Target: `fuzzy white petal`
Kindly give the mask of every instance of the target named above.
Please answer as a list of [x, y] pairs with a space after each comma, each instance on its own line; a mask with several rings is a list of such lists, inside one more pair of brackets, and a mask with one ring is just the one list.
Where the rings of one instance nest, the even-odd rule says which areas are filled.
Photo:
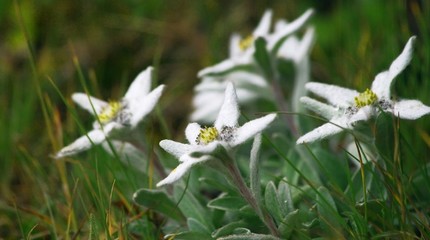
[[242, 103], [246, 103], [250, 101], [259, 97], [259, 94], [252, 90], [244, 89], [238, 89], [237, 91], [237, 95], [240, 102]]
[[194, 107], [198, 108], [211, 107], [211, 105], [215, 105], [220, 109], [223, 102], [225, 87], [222, 87], [222, 88], [215, 90], [216, 89], [198, 92], [195, 96], [193, 100], [193, 103]]
[[389, 77], [389, 73], [388, 71], [384, 71], [376, 75], [376, 76], [373, 82], [372, 83], [371, 90], [380, 98], [384, 98], [389, 99], [390, 95], [390, 87], [391, 86], [387, 85], [392, 80], [388, 81]]
[[129, 106], [129, 109], [132, 115], [130, 120], [131, 128], [132, 128], [136, 127], [143, 118], [152, 111], [161, 96], [165, 86], [164, 85], [160, 85], [155, 89], [143, 98], [138, 99], [128, 102]]
[[211, 159], [211, 157], [207, 156], [203, 156], [199, 158], [193, 158], [189, 156], [185, 155], [186, 156], [183, 156], [182, 162], [164, 179], [158, 183], [157, 183], [156, 187], [160, 187], [164, 185], [171, 184], [175, 182], [181, 178], [188, 172], [189, 172], [192, 167], [197, 164], [202, 163]]
[[261, 87], [268, 87], [268, 82], [260, 75], [244, 71], [235, 71], [225, 77], [225, 80], [231, 81], [235, 83], [237, 88], [240, 88], [240, 86], [244, 86], [251, 85]]
[[274, 32], [276, 32], [280, 31], [288, 25], [288, 21], [284, 19], [279, 19], [281, 20], [277, 20], [275, 23], [274, 30]]
[[277, 53], [279, 57], [292, 60], [295, 64], [299, 64], [305, 57], [309, 55], [310, 50], [314, 42], [314, 32], [315, 32], [313, 27], [309, 27], [306, 31], [306, 32], [302, 39], [300, 40], [293, 36], [287, 38], [286, 40], [281, 46]]
[[348, 107], [354, 105], [354, 98], [360, 94], [355, 90], [349, 89], [333, 85], [326, 84], [314, 82], [310, 82], [305, 85], [306, 89], [317, 95], [326, 99], [330, 103], [336, 106], [344, 107]]
[[240, 47], [240, 43], [241, 39], [240, 35], [236, 33], [235, 33], [230, 36], [229, 54], [230, 58], [235, 58], [233, 57], [238, 56], [240, 55], [242, 51]]
[[375, 106], [365, 106], [361, 108], [354, 114], [350, 117], [349, 122], [350, 124], [355, 123], [361, 121], [366, 121], [370, 119], [377, 114], [376, 113], [377, 108], [373, 107]]
[[273, 122], [276, 117], [276, 114], [269, 114], [265, 116], [248, 122], [239, 128], [237, 130], [236, 136], [233, 143], [232, 142], [231, 147], [234, 147], [241, 144], [245, 142], [249, 139], [253, 137], [257, 134], [264, 130], [271, 122]]
[[200, 132], [201, 128], [201, 126], [197, 123], [189, 123], [185, 130], [185, 134], [187, 139], [190, 144], [194, 145], [196, 144], [196, 140]]
[[161, 148], [163, 148], [165, 151], [179, 159], [182, 156], [191, 152], [194, 148], [195, 147], [189, 144], [185, 144], [177, 142], [170, 140], [161, 140], [159, 144]]
[[204, 76], [205, 75], [215, 73], [221, 73], [231, 69], [236, 66], [236, 63], [231, 59], [227, 59], [219, 63], [209, 67], [207, 67], [203, 69], [198, 72], [198, 77], [200, 78]]
[[212, 66], [204, 68], [198, 72], [198, 77], [200, 78], [206, 75], [213, 74], [218, 74], [226, 72], [234, 68], [235, 67], [243, 65], [247, 65], [253, 63], [253, 51], [250, 47], [247, 51], [241, 53], [240, 56], [236, 56], [232, 58], [226, 59], [223, 61]]
[[390, 96], [390, 89], [392, 84], [395, 77], [405, 69], [410, 62], [412, 58], [413, 50], [413, 45], [415, 41], [416, 37], [414, 36], [409, 39], [402, 52], [391, 64], [389, 70], [379, 73], [375, 78], [372, 84], [372, 90], [376, 93], [378, 97], [383, 97], [388, 99]]
[[421, 102], [417, 100], [400, 100], [394, 104], [392, 112], [393, 115], [398, 116], [403, 119], [414, 120], [419, 118], [430, 113], [430, 107], [425, 105]]
[[300, 102], [308, 109], [327, 119], [331, 119], [337, 115], [339, 114], [339, 109], [332, 106], [313, 99], [308, 97], [300, 97]]
[[146, 96], [149, 92], [151, 87], [151, 83], [152, 77], [153, 67], [150, 66], [140, 73], [138, 75], [132, 83], [124, 96], [125, 101], [126, 100], [131, 101], [134, 99], [138, 99], [138, 98]]
[[202, 82], [195, 86], [194, 90], [199, 93], [200, 92], [217, 91], [224, 92], [225, 90], [225, 85], [223, 82], [215, 80], [217, 78], [205, 77]]
[[[217, 148], [220, 145], [222, 145], [222, 142], [216, 140], [206, 145], [194, 145], [192, 151], [191, 149], [190, 154], [193, 153], [203, 155], [209, 155], [213, 153]], [[180, 159], [179, 159], [180, 161], [182, 160]]]
[[92, 114], [100, 114], [103, 109], [104, 108], [108, 106], [108, 103], [104, 101], [88, 95], [84, 93], [74, 93], [72, 96], [72, 100], [82, 108], [86, 110]]
[[226, 87], [226, 83], [230, 81], [234, 83], [237, 89], [244, 87], [262, 87], [267, 88], [269, 84], [261, 75], [244, 71], [238, 70], [227, 74], [221, 77], [217, 77], [207, 76], [203, 77], [202, 82], [195, 86], [195, 91], [200, 92], [200, 91], [217, 90], [222, 90], [223, 93]]
[[264, 36], [268, 34], [270, 30], [271, 23], [272, 17], [272, 11], [270, 10], [266, 10], [261, 19], [259, 23], [253, 32], [253, 36], [255, 37]]
[[309, 143], [316, 141], [321, 140], [330, 136], [334, 135], [343, 131], [343, 128], [340, 127], [347, 127], [345, 126], [338, 126], [338, 124], [329, 123], [325, 123], [319, 127], [307, 133], [299, 138], [296, 143], [298, 144]]
[[402, 72], [409, 64], [412, 58], [413, 52], [413, 45], [416, 39], [416, 36], [412, 36], [408, 41], [404, 48], [402, 52], [393, 62], [390, 66], [389, 70], [390, 76], [391, 79], [395, 78], [398, 74]]
[[309, 19], [313, 14], [314, 13], [313, 9], [309, 9], [298, 18], [281, 29], [273, 34], [268, 41], [268, 48], [271, 49], [282, 39], [287, 36], [295, 32], [301, 28]]
[[102, 130], [98, 129], [94, 129], [86, 134], [87, 135], [82, 136], [77, 139], [72, 143], [69, 145], [61, 149], [55, 156], [56, 159], [60, 158], [73, 155], [84, 151], [90, 149], [93, 145], [97, 145], [103, 142], [106, 138], [105, 134]]
[[227, 85], [225, 93], [224, 101], [218, 116], [214, 124], [214, 125], [218, 130], [222, 128], [224, 126], [237, 126], [237, 122], [240, 114], [239, 109], [237, 97], [235, 89], [233, 83], [229, 82]]

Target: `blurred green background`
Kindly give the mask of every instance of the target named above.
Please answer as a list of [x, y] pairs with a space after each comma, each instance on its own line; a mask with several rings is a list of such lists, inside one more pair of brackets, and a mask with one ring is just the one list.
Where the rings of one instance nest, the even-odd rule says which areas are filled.
[[[116, 186], [115, 161], [94, 161], [95, 152], [84, 154], [73, 163], [56, 162], [48, 156], [83, 133], [71, 113], [76, 113], [84, 129], [89, 129], [92, 119], [83, 111], [75, 109], [70, 99], [71, 93], [84, 90], [83, 81], [92, 95], [105, 99], [120, 97], [137, 74], [149, 65], [155, 65], [157, 72], [157, 82], [168, 86], [157, 111], [147, 122], [156, 131], [152, 140], [155, 147], [159, 139], [167, 137], [162, 131], [158, 118], [163, 117], [171, 137], [180, 140], [191, 110], [192, 88], [199, 81], [196, 76], [198, 70], [228, 57], [228, 40], [233, 31], [248, 36], [266, 8], [273, 8], [275, 19], [284, 18], [292, 21], [310, 7], [317, 11], [311, 22], [316, 27], [316, 43], [311, 56], [313, 81], [326, 82], [362, 90], [369, 86], [375, 75], [386, 68], [399, 53], [410, 36], [418, 35], [412, 65], [396, 80], [395, 93], [401, 97], [419, 99], [430, 106], [430, 44], [429, 37], [430, 5], [428, 1], [411, 0], [385, 1], [363, 0], [335, 1], [228, 1], [224, 0], [190, 1], [145, 0], [101, 1], [1, 0], [0, 5], [0, 137], [0, 238], [11, 239], [22, 237], [43, 238], [53, 234], [71, 237], [85, 235], [86, 228], [81, 226], [93, 220], [102, 222], [98, 228], [103, 233], [119, 231], [121, 222], [139, 212], [130, 205], [130, 193], [140, 186], [140, 177], [137, 173], [131, 176], [135, 184], [128, 191]], [[430, 153], [429, 119], [425, 117], [416, 122], [403, 122], [417, 133], [406, 135], [418, 159], [426, 159]], [[117, 214], [110, 220], [105, 214], [110, 207], [109, 200], [111, 188], [115, 189], [112, 197], [118, 204], [113, 207]], [[66, 100], [65, 103], [54, 87], [57, 87]], [[94, 185], [103, 190], [93, 190]]]

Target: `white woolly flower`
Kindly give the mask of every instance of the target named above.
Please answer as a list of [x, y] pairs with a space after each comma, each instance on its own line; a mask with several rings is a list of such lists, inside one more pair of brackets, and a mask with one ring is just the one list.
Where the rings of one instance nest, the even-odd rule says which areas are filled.
[[[191, 121], [196, 121], [206, 123], [214, 121], [221, 106], [224, 92], [228, 82], [233, 82], [236, 88], [239, 101], [240, 104], [245, 104], [257, 99], [266, 99], [274, 102], [272, 90], [268, 82], [260, 72], [247, 71], [243, 69], [237, 69], [233, 71], [228, 71], [220, 76], [214, 76], [209, 73], [206, 75], [205, 71], [211, 71], [218, 68], [217, 66], [204, 69], [198, 75], [202, 77], [202, 81], [195, 87], [195, 95], [193, 100], [193, 104], [195, 109], [191, 116]], [[269, 33], [271, 18], [271, 11], [267, 10], [263, 16], [258, 26], [252, 36], [259, 36], [268, 39], [279, 39], [270, 41], [270, 48], [273, 48], [274, 43], [282, 41], [276, 54], [276, 58], [280, 58], [293, 61], [296, 71], [296, 81], [294, 95], [301, 96], [303, 95], [304, 84], [309, 80], [309, 68], [307, 58], [314, 41], [314, 29], [310, 27], [306, 31], [302, 39], [297, 38], [295, 35], [291, 34], [302, 26], [310, 16], [313, 10], [308, 10], [301, 18], [290, 24], [283, 20], [277, 21], [273, 33]], [[254, 46], [253, 42], [254, 38], [242, 39], [235, 33], [230, 41], [230, 59], [226, 60], [227, 64], [232, 59], [240, 59], [248, 54], [250, 55], [245, 58], [247, 63], [253, 63], [253, 58]], [[249, 40], [246, 50], [244, 47], [245, 42]], [[278, 37], [288, 35], [285, 39]], [[294, 100], [294, 105], [297, 105]]]
[[188, 172], [194, 165], [214, 159], [214, 157], [210, 155], [220, 146], [229, 152], [239, 145], [250, 139], [258, 133], [265, 129], [275, 118], [277, 114], [270, 114], [246, 123], [242, 126], [238, 126], [238, 119], [240, 114], [237, 101], [237, 97], [235, 89], [232, 83], [228, 83], [225, 93], [224, 102], [213, 127], [202, 127], [196, 123], [190, 123], [185, 130], [185, 134], [189, 144], [180, 143], [170, 140], [162, 140], [159, 145], [169, 153], [179, 159], [180, 163], [168, 176], [157, 184], [158, 187], [175, 182]]
[[313, 9], [309, 9], [296, 20], [288, 24], [283, 24], [281, 29], [279, 26], [274, 33], [270, 33], [272, 14], [272, 10], [266, 10], [257, 27], [250, 36], [243, 38], [238, 34], [233, 34], [230, 39], [230, 54], [229, 58], [213, 66], [202, 69], [198, 74], [198, 77], [213, 74], [224, 73], [237, 67], [249, 65], [254, 63], [254, 57], [253, 57], [255, 50], [254, 41], [260, 37], [265, 39], [267, 43], [267, 50], [271, 51], [285, 40], [287, 36], [292, 34], [301, 28], [308, 20], [313, 13]]
[[73, 101], [81, 107], [94, 115], [97, 119], [94, 123], [94, 128], [85, 135], [79, 138], [69, 145], [61, 149], [54, 157], [60, 158], [76, 154], [90, 148], [94, 145], [102, 144], [108, 138], [123, 140], [125, 135], [131, 130], [138, 126], [144, 117], [152, 111], [159, 99], [164, 88], [164, 84], [159, 86], [150, 93], [153, 67], [149, 67], [140, 73], [132, 83], [123, 98], [119, 101], [112, 101], [106, 102], [90, 96], [84, 93], [74, 93], [72, 96]]
[[403, 119], [415, 120], [430, 113], [430, 108], [417, 100], [392, 100], [390, 90], [396, 76], [404, 70], [411, 60], [413, 51], [413, 44], [416, 38], [414, 35], [408, 41], [402, 52], [392, 63], [389, 69], [378, 74], [375, 78], [370, 89], [366, 89], [363, 93], [353, 90], [337, 86], [320, 83], [310, 83], [306, 84], [306, 88], [313, 93], [327, 100], [328, 104], [320, 102], [308, 97], [302, 97], [301, 101], [306, 107], [329, 120], [329, 122], [315, 129], [296, 140], [298, 144], [319, 140], [338, 133], [346, 129], [353, 129], [355, 123], [368, 120], [373, 117], [381, 111], [390, 113]]

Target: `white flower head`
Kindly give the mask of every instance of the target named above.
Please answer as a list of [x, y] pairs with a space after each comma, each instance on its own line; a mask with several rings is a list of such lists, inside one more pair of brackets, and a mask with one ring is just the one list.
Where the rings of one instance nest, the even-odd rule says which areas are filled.
[[[232, 36], [230, 44], [230, 59], [223, 61], [228, 63], [235, 58], [239, 62], [245, 59], [246, 64], [253, 62], [254, 44], [255, 36], [263, 37], [267, 40], [272, 40], [267, 45], [273, 49], [275, 44], [281, 42], [276, 53], [276, 58], [281, 58], [292, 61], [296, 69], [296, 78], [295, 91], [295, 95], [302, 96], [304, 91], [304, 85], [309, 79], [309, 70], [307, 58], [314, 42], [314, 29], [309, 27], [301, 39], [297, 37], [292, 33], [301, 27], [307, 20], [311, 16], [312, 10], [310, 10], [293, 23], [288, 23], [284, 20], [278, 20], [275, 25], [273, 34], [269, 32], [271, 19], [271, 11], [267, 9], [256, 29], [250, 37], [241, 39], [239, 35], [235, 34]], [[239, 68], [232, 71], [227, 71], [220, 75], [202, 74], [198, 75], [203, 79], [195, 88], [195, 95], [193, 100], [193, 104], [195, 109], [191, 116], [191, 120], [206, 123], [214, 121], [222, 104], [222, 99], [227, 83], [232, 81], [235, 85], [240, 105], [259, 99], [266, 99], [270, 101], [274, 101], [272, 89], [265, 77], [259, 72], [248, 71]], [[217, 64], [214, 68], [210, 67], [201, 72], [217, 69]], [[279, 39], [286, 35], [286, 37]]]
[[368, 120], [381, 112], [387, 112], [404, 119], [414, 120], [430, 113], [430, 108], [417, 100], [405, 100], [401, 99], [397, 100], [392, 99], [390, 90], [396, 76], [403, 71], [410, 62], [412, 58], [413, 48], [413, 44], [416, 38], [414, 35], [408, 41], [401, 54], [393, 61], [388, 70], [379, 73], [375, 78], [370, 89], [366, 89], [363, 93], [353, 90], [337, 86], [320, 83], [310, 83], [306, 84], [306, 88], [313, 93], [327, 100], [328, 104], [323, 103], [307, 97], [302, 97], [301, 101], [306, 107], [329, 120], [329, 122], [315, 129], [296, 140], [298, 144], [319, 140], [338, 133], [346, 129], [353, 129], [356, 122]]
[[132, 83], [123, 98], [119, 101], [111, 101], [107, 102], [88, 95], [84, 93], [74, 93], [72, 96], [73, 101], [96, 117], [96, 120], [93, 125], [93, 129], [83, 136], [79, 138], [69, 145], [60, 150], [55, 156], [55, 158], [60, 158], [76, 154], [86, 150], [105, 141], [107, 137], [122, 139], [125, 134], [137, 127], [144, 117], [152, 111], [159, 99], [164, 88], [164, 84], [159, 86], [150, 93], [153, 67], [149, 67], [140, 73]]
[[254, 41], [260, 37], [266, 39], [268, 51], [272, 51], [277, 46], [284, 41], [287, 36], [292, 34], [301, 28], [309, 19], [313, 15], [313, 10], [309, 9], [296, 20], [288, 24], [285, 23], [282, 28], [278, 27], [275, 32], [271, 33], [270, 31], [272, 18], [272, 10], [266, 10], [256, 28], [250, 36], [243, 38], [238, 34], [233, 34], [230, 39], [230, 54], [229, 58], [213, 66], [202, 69], [198, 74], [198, 77], [213, 74], [223, 73], [233, 69], [236, 67], [249, 65], [254, 63], [254, 51], [255, 53]]
[[265, 116], [248, 122], [241, 126], [237, 125], [240, 114], [237, 101], [237, 97], [235, 89], [232, 83], [229, 83], [225, 91], [225, 95], [223, 104], [213, 127], [202, 127], [196, 123], [190, 123], [185, 130], [186, 137], [189, 143], [185, 144], [169, 140], [162, 140], [159, 145], [169, 153], [178, 158], [180, 162], [179, 166], [172, 171], [168, 176], [157, 184], [158, 187], [163, 185], [170, 184], [178, 180], [190, 170], [194, 165], [214, 159], [211, 154], [219, 147], [223, 147], [228, 153], [239, 145], [250, 139], [258, 133], [265, 129], [275, 118], [277, 114], [270, 114]]

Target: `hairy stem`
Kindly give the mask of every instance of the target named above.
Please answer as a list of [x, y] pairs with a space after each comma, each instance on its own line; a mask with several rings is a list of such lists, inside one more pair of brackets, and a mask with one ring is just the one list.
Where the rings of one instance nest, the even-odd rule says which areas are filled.
[[265, 209], [263, 209], [257, 201], [252, 193], [245, 183], [239, 171], [239, 170], [234, 162], [229, 162], [225, 164], [230, 175], [231, 179], [239, 191], [242, 196], [249, 204], [254, 210], [269, 230], [271, 234], [278, 237], [279, 233], [275, 224], [272, 217], [268, 213]]
[[273, 81], [272, 82], [272, 88], [274, 93], [275, 101], [277, 107], [281, 112], [285, 112], [287, 114], [282, 114], [289, 127], [291, 132], [294, 137], [298, 137], [298, 132], [293, 119], [292, 115], [288, 114], [289, 110], [289, 109], [285, 101], [285, 98], [283, 93], [282, 92], [281, 83], [280, 85], [279, 77], [275, 77]]

